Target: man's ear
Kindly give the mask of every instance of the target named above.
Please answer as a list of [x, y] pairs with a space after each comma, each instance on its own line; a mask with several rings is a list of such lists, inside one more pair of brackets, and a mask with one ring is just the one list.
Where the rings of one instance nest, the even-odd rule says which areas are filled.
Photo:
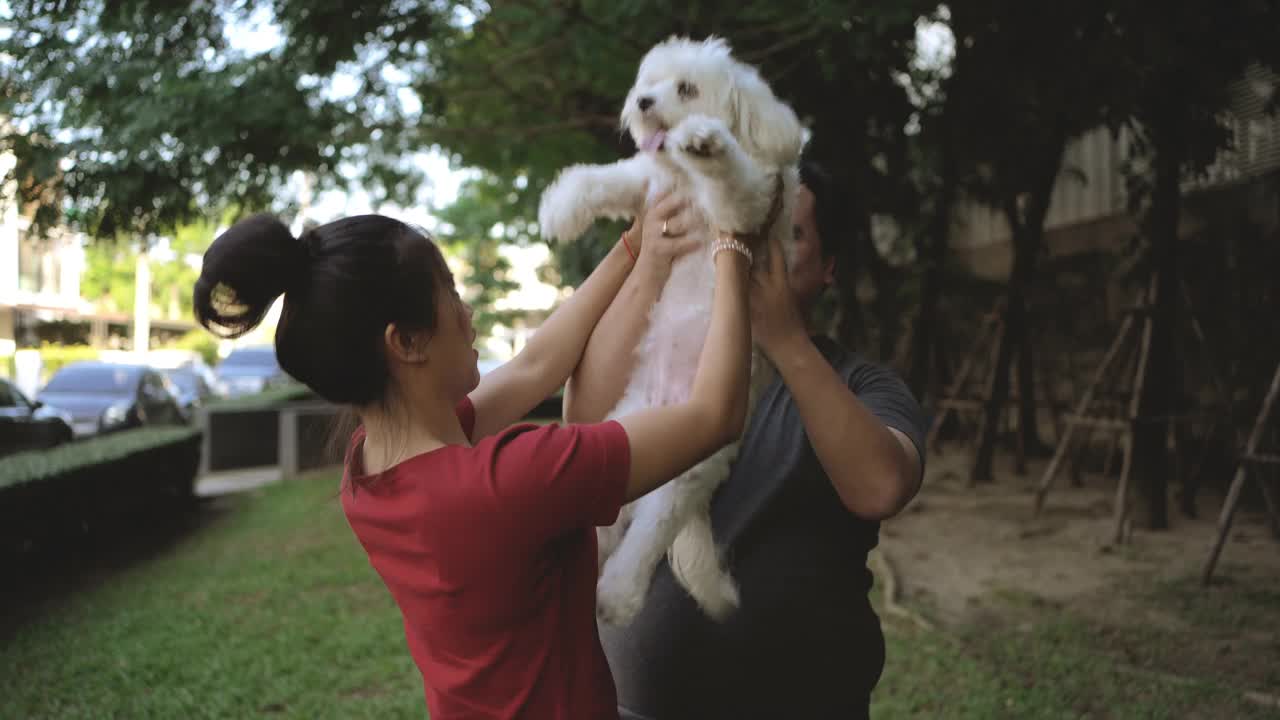
[[384, 345], [389, 356], [397, 361], [408, 364], [414, 364], [426, 362], [428, 358], [427, 349], [429, 338], [424, 331], [403, 329], [394, 323], [389, 323], [384, 332]]

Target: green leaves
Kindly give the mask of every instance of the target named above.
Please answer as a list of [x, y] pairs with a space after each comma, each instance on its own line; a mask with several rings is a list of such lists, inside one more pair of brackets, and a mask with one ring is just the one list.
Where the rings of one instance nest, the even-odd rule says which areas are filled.
[[510, 264], [500, 253], [501, 244], [527, 244], [533, 240], [528, 222], [518, 219], [517, 212], [511, 212], [520, 205], [520, 191], [493, 175], [485, 175], [463, 184], [456, 202], [437, 213], [442, 224], [436, 238], [452, 255], [466, 264], [465, 272], [461, 274], [467, 285], [467, 300], [475, 309], [473, 322], [480, 336], [488, 336], [494, 325], [504, 319], [494, 309], [495, 301], [518, 287], [510, 277]]
[[411, 203], [421, 176], [404, 162], [412, 152], [435, 146], [509, 183], [520, 176], [534, 192], [569, 162], [610, 161], [633, 150], [618, 128], [617, 113], [641, 55], [653, 44], [673, 33], [726, 35], [742, 58], [756, 63], [821, 131], [836, 136], [882, 110], [867, 99], [877, 87], [895, 97], [894, 118], [908, 109], [889, 73], [907, 63], [914, 19], [926, 5], [883, 1], [860, 5], [856, 16], [842, 3], [816, 1], [788, 9], [762, 0], [737, 3], [693, 2], [679, 9], [648, 2], [475, 2], [342, 4], [317, 0], [280, 0], [244, 4], [206, 0], [181, 9], [152, 1], [52, 4], [28, 0], [12, 3], [11, 33], [0, 46], [13, 61], [0, 67], [6, 115], [13, 119], [0, 142], [20, 158], [15, 175], [27, 179], [24, 200], [41, 202], [42, 226], [70, 219], [99, 238], [124, 233], [159, 233], [229, 207], [247, 211], [286, 208], [276, 194], [293, 172], [309, 172], [321, 190], [357, 182], [378, 199]]
[[[618, 128], [619, 106], [648, 47], [673, 34], [724, 36], [740, 58], [757, 65], [813, 132], [812, 153], [853, 188], [855, 228], [871, 213], [895, 216], [903, 228], [914, 227], [935, 183], [935, 151], [923, 146], [944, 141], [955, 147], [957, 174], [977, 196], [999, 205], [1020, 194], [1048, 195], [1064, 142], [1093, 127], [1151, 115], [1157, 106], [1180, 108], [1181, 126], [1193, 136], [1190, 164], [1202, 167], [1226, 141], [1215, 117], [1225, 80], [1238, 72], [1243, 58], [1278, 53], [1265, 44], [1275, 0], [1219, 7], [1206, 1], [1155, 12], [1129, 0], [1046, 6], [1001, 0], [965, 0], [940, 8], [924, 1], [872, 0], [855, 4], [816, 0], [790, 5], [760, 0], [669, 4], [646, 1], [373, 2], [356, 6], [331, 0], [205, 0], [180, 7], [148, 0], [57, 3], [16, 0], [0, 46], [0, 112], [10, 121], [0, 129], [0, 149], [14, 153], [21, 197], [37, 209], [37, 229], [68, 221], [99, 238], [169, 233], [186, 224], [265, 209], [292, 210], [281, 189], [293, 175], [305, 172], [317, 190], [360, 187], [374, 202], [414, 203], [423, 178], [410, 157], [433, 146], [482, 174], [439, 219], [451, 229], [441, 236], [475, 272], [472, 293], [482, 310], [510, 281], [498, 245], [536, 242], [535, 199], [560, 168], [575, 162], [611, 162], [635, 149]], [[618, 230], [603, 224], [579, 243], [554, 247], [551, 280], [578, 281]], [[926, 17], [942, 17], [957, 37], [955, 66], [929, 69], [917, 64], [916, 23]]]
[[[227, 42], [248, 13], [237, 5], [207, 2], [183, 8], [148, 2], [59, 5], [17, 1], [12, 9], [11, 34], [0, 43], [0, 52], [14, 59], [0, 67], [6, 94], [4, 112], [13, 119], [0, 136], [0, 148], [15, 153], [24, 202], [41, 204], [40, 228], [69, 218], [98, 238], [122, 233], [157, 233], [223, 208], [261, 209], [279, 205], [275, 194], [294, 171], [314, 171], [325, 186], [346, 182], [336, 171], [345, 151], [373, 143], [360, 107], [323, 96], [321, 83], [306, 81], [305, 74], [326, 59], [305, 52], [292, 59], [280, 49], [258, 53]], [[398, 178], [375, 191], [403, 191], [404, 181]], [[71, 212], [57, 212], [63, 202]]]

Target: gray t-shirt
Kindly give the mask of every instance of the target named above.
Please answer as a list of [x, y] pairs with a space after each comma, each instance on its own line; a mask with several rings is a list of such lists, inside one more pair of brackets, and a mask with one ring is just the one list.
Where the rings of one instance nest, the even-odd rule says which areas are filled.
[[[873, 582], [865, 558], [878, 541], [879, 524], [857, 518], [843, 506], [812, 449], [790, 392], [779, 380], [763, 393], [749, 426], [731, 476], [715, 495], [711, 511], [714, 532], [740, 588], [742, 606], [722, 624], [708, 619], [675, 580], [665, 561], [656, 569], [644, 609], [626, 629], [600, 625], [601, 640], [614, 675], [620, 705], [627, 711], [656, 720], [768, 717], [857, 717], [865, 715], [870, 693], [879, 678], [884, 658], [883, 635], [867, 594]], [[925, 415], [903, 382], [892, 372], [847, 352], [825, 337], [813, 338], [821, 352], [875, 417], [912, 439], [924, 464]]]

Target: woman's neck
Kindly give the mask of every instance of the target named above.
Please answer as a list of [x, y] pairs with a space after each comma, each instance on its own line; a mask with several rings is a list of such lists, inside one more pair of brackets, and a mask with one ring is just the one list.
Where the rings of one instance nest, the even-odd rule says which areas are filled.
[[383, 407], [361, 411], [360, 417], [365, 433], [363, 459], [365, 472], [371, 474], [383, 471], [412, 457], [451, 445], [469, 445], [453, 405], [448, 400], [438, 397], [391, 398]]

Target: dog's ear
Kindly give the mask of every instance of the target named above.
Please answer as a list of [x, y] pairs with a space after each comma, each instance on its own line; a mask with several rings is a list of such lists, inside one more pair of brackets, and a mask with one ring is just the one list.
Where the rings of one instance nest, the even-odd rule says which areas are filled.
[[618, 128], [621, 134], [625, 134], [630, 127], [634, 116], [633, 108], [635, 104], [634, 98], [635, 92], [634, 84], [624, 99], [619, 115], [619, 124]]
[[797, 160], [803, 141], [803, 128], [791, 107], [777, 98], [769, 87], [754, 69], [742, 67], [735, 74], [731, 96], [731, 106], [735, 124], [734, 133], [746, 146], [746, 150], [751, 154], [763, 157], [779, 165], [793, 164]]
[[732, 53], [732, 49], [726, 39], [722, 37], [714, 35], [709, 35], [702, 41], [702, 45], [705, 52], [712, 56], [727, 58], [731, 57]]

